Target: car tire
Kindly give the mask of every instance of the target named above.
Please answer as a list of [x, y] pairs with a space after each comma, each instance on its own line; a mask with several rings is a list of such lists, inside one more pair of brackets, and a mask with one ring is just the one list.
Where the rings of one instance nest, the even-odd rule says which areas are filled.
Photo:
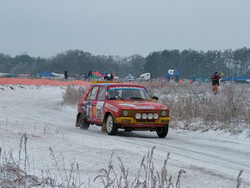
[[83, 129], [87, 130], [89, 128], [90, 124], [91, 123], [86, 122], [86, 120], [83, 114], [80, 114], [78, 122], [80, 128]]
[[167, 136], [169, 128], [169, 127], [168, 123], [165, 127], [157, 128], [157, 130], [156, 131], [159, 138], [165, 138]]
[[114, 119], [111, 114], [107, 116], [106, 121], [106, 130], [109, 135], [116, 135], [117, 131], [118, 131], [118, 127], [116, 123], [115, 124]]

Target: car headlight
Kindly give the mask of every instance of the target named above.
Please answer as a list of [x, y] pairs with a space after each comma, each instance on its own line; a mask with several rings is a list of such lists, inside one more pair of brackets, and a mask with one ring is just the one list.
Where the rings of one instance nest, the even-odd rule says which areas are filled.
[[153, 119], [153, 114], [151, 113], [148, 114], [148, 119]]
[[142, 114], [142, 119], [147, 119], [147, 114], [145, 113]]
[[126, 110], [125, 110], [122, 112], [123, 116], [128, 116], [129, 112]]
[[167, 115], [167, 111], [162, 111], [161, 114], [162, 116], [166, 116]]
[[158, 119], [159, 118], [159, 114], [158, 113], [154, 113], [154, 119]]
[[136, 119], [141, 119], [141, 114], [140, 113], [136, 113], [135, 116]]

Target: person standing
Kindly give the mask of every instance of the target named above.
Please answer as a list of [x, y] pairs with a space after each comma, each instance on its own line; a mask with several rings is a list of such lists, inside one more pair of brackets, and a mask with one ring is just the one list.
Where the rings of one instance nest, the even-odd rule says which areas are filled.
[[92, 81], [92, 71], [89, 71], [88, 74], [88, 81]]
[[113, 73], [110, 73], [110, 75], [109, 80], [112, 81], [113, 81], [114, 78]]
[[108, 80], [108, 78], [109, 78], [107, 74], [105, 74], [104, 79], [104, 80]]
[[218, 87], [220, 82], [219, 81], [221, 77], [219, 76], [217, 72], [216, 71], [212, 77], [211, 75], [212, 86], [212, 90], [215, 95], [218, 94]]

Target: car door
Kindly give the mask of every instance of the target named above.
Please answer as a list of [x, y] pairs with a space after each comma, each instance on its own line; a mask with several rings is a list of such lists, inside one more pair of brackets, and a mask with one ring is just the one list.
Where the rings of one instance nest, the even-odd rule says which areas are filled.
[[94, 86], [89, 93], [87, 97], [86, 110], [87, 120], [90, 122], [98, 124], [101, 124], [102, 122], [104, 111], [104, 107], [103, 109], [105, 98], [106, 92], [106, 88], [103, 86]]
[[101, 124], [102, 124], [104, 116], [104, 105], [106, 94], [106, 88], [101, 86], [98, 91], [96, 105], [96, 121]]
[[86, 100], [84, 104], [84, 110], [86, 114], [87, 121], [94, 123], [95, 123], [96, 119], [96, 103], [97, 103], [96, 99], [99, 88], [99, 86], [94, 86], [89, 93], [86, 98]]

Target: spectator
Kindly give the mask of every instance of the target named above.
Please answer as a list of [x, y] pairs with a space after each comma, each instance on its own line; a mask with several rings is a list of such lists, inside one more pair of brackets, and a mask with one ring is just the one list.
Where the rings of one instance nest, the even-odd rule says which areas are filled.
[[212, 77], [211, 75], [212, 86], [212, 90], [215, 95], [219, 93], [218, 92], [219, 81], [221, 77], [219, 76], [217, 72], [216, 71]]
[[110, 73], [109, 78], [108, 80], [113, 81], [114, 78], [113, 73]]
[[105, 73], [104, 80], [108, 80], [108, 75], [106, 74]]
[[92, 79], [92, 71], [89, 71], [88, 76], [88, 81], [91, 81]]

